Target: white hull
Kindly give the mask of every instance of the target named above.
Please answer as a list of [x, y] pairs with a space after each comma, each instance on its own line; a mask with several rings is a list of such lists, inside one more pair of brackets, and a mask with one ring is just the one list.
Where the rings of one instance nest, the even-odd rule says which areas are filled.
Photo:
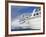
[[33, 18], [29, 20], [30, 24], [29, 24], [32, 29], [40, 29], [41, 25], [40, 27], [41, 23], [41, 18], [39, 17], [35, 17], [37, 18]]
[[40, 23], [41, 19], [40, 17], [34, 17], [36, 18], [32, 18], [28, 20], [27, 19], [25, 23], [21, 24], [17, 21], [20, 21], [18, 19], [13, 21], [12, 24], [12, 29], [15, 29], [17, 26], [19, 28], [20, 27], [24, 29], [27, 28], [37, 29], [41, 29], [40, 28], [41, 21]]

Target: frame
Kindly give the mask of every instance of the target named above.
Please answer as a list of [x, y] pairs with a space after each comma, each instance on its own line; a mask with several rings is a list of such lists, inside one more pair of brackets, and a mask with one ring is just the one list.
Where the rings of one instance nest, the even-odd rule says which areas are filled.
[[[9, 36], [18, 36], [27, 35], [31, 35], [44, 34], [45, 32], [45, 3], [41, 2], [28, 2], [20, 1], [22, 2], [18, 1], [7, 1], [5, 5], [6, 10], [5, 11], [5, 32], [6, 34], [4, 35]], [[19, 21], [19, 22], [18, 23], [18, 21]]]

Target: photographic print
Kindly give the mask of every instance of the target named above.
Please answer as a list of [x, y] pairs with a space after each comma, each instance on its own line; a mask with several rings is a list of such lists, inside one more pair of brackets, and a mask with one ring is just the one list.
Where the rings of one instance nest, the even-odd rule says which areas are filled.
[[29, 6], [13, 6], [12, 4], [11, 9], [11, 31], [17, 31], [30, 30], [40, 30], [41, 20], [41, 7]]
[[21, 2], [8, 2], [8, 34], [14, 35], [25, 34], [31, 34], [35, 33], [33, 34], [37, 33], [35, 34], [39, 33], [37, 34], [41, 33], [42, 35], [44, 26], [43, 24], [44, 20], [43, 21], [44, 17], [43, 19], [44, 14], [43, 16], [44, 9], [43, 11], [44, 6], [43, 8], [44, 3], [40, 4], [42, 3], [36, 3], [38, 4], [31, 2], [32, 3], [28, 2], [23, 2], [25, 3]]

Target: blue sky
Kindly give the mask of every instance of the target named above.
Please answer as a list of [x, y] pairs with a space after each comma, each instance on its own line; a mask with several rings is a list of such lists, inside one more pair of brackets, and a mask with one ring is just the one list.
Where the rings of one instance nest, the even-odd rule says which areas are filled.
[[30, 6], [11, 6], [11, 18], [14, 19], [15, 17], [20, 15], [24, 13], [32, 13], [35, 8], [39, 8], [38, 7]]

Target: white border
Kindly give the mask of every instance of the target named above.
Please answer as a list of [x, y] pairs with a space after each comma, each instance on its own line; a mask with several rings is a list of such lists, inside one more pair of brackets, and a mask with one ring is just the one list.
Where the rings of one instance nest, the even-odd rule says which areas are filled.
[[[41, 32], [39, 33], [43, 32], [43, 5], [37, 4], [29, 4], [17, 3], [8, 3], [8, 13], [9, 11], [8, 20], [9, 18], [8, 23], [8, 34], [20, 34], [31, 33], [37, 33]], [[41, 30], [37, 30], [25, 31], [15, 31], [11, 32], [11, 5], [18, 6], [32, 6], [41, 7], [41, 13], [42, 11], [41, 16]]]

